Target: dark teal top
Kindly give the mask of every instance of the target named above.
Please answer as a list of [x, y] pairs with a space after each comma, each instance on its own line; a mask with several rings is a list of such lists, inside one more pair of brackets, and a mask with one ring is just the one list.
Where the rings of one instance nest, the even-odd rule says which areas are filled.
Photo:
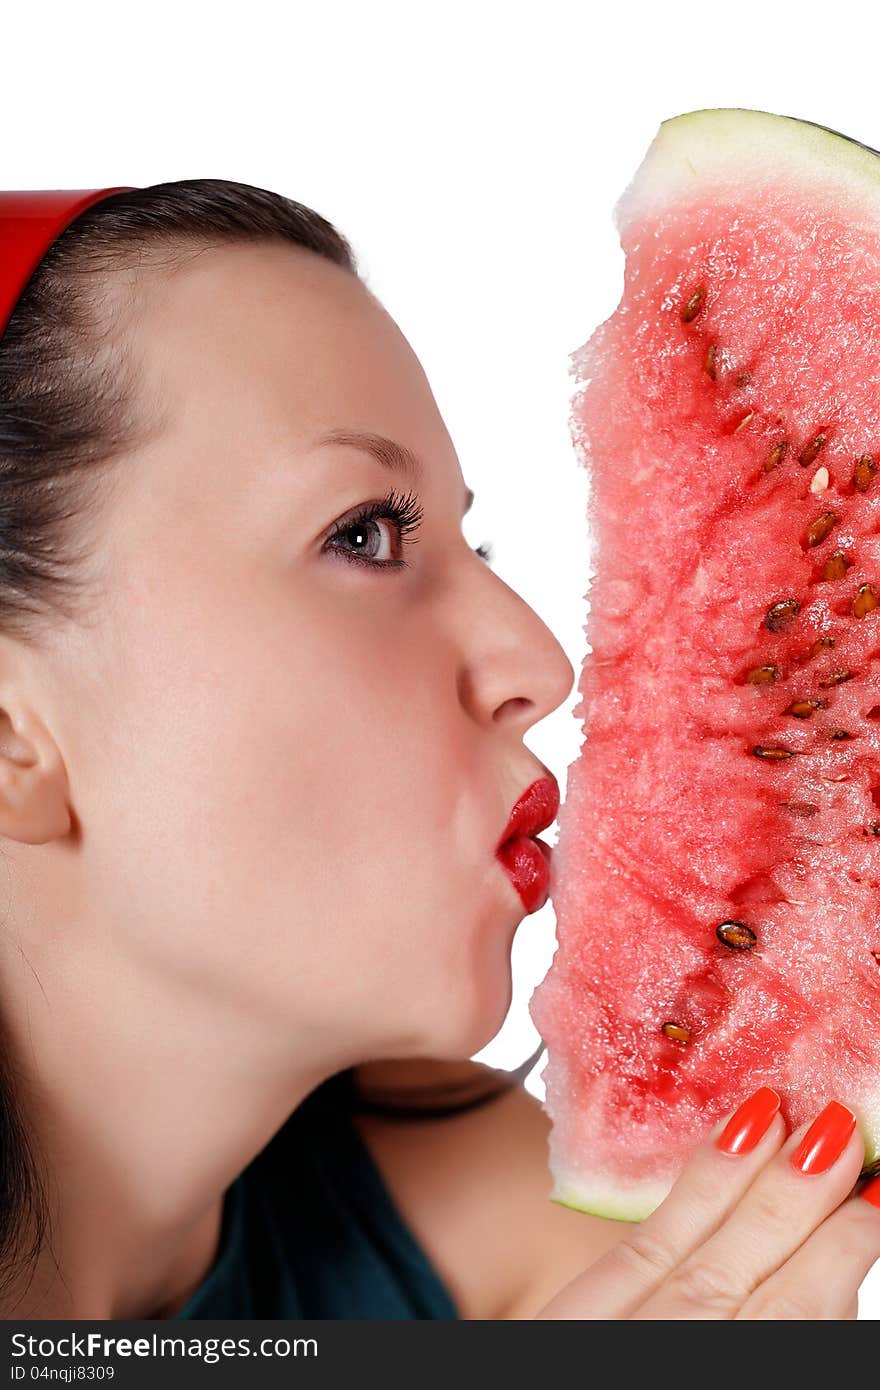
[[349, 1109], [350, 1082], [342, 1072], [314, 1090], [225, 1192], [219, 1251], [206, 1278], [175, 1317], [179, 1319], [310, 1318], [335, 1319], [457, 1319], [459, 1315], [449, 1291], [394, 1204], [380, 1172], [354, 1126]]

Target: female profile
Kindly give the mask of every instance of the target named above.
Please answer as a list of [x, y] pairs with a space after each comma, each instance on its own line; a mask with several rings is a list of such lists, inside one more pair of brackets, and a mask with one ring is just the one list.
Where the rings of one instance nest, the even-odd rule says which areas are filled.
[[818, 1134], [826, 1165], [800, 1172], [790, 1160], [803, 1149], [765, 1095], [706, 1143], [658, 1212], [639, 1228], [625, 1228], [549, 1204], [545, 1114], [520, 1084], [529, 1064], [506, 1075], [468, 1060], [497, 1033], [511, 1000], [510, 943], [529, 902], [497, 853], [516, 803], [556, 778], [525, 747], [522, 736], [569, 695], [574, 672], [555, 636], [462, 537], [470, 491], [418, 357], [360, 275], [347, 239], [315, 211], [270, 191], [218, 178], [73, 195], [0, 195], [0, 822], [4, 886], [0, 965], [0, 1294], [4, 1318], [349, 1317], [437, 1318], [853, 1316], [857, 1285], [880, 1249], [880, 1210], [849, 1195], [861, 1165], [858, 1136]]

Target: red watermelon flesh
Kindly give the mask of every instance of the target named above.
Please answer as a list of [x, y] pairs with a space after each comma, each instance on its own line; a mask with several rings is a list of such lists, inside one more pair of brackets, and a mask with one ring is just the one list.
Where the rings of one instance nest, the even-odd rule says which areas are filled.
[[583, 716], [584, 744], [569, 771], [552, 874], [558, 945], [549, 972], [532, 997], [530, 1013], [549, 1050], [545, 1078], [554, 1201], [620, 1219], [642, 1219], [660, 1202], [691, 1152], [716, 1122], [762, 1084], [778, 1089], [789, 1126], [799, 1126], [834, 1097], [856, 1111], [869, 1169], [880, 1157], [880, 157], [862, 145], [811, 123], [754, 111], [710, 109], [666, 121], [616, 211], [627, 266], [620, 305], [573, 358], [573, 444], [588, 473], [594, 572], [577, 714]]

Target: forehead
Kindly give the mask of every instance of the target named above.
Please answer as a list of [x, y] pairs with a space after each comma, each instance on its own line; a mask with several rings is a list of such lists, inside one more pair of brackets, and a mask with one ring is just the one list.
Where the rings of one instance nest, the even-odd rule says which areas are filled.
[[269, 243], [198, 250], [173, 271], [145, 277], [129, 320], [129, 336], [142, 413], [153, 425], [133, 466], [115, 470], [104, 541], [108, 567], [135, 569], [161, 545], [164, 566], [192, 564], [198, 544], [211, 553], [237, 545], [251, 565], [255, 554], [271, 557], [280, 519], [297, 515], [302, 534], [316, 532], [380, 485], [365, 453], [349, 447], [315, 449], [318, 439], [338, 431], [359, 431], [396, 441], [428, 462], [420, 493], [459, 516], [465, 487], [456, 453], [418, 358], [391, 317], [353, 273], [298, 247]]
[[187, 420], [202, 430], [211, 419], [214, 429], [257, 430], [264, 435], [278, 429], [310, 438], [320, 430], [353, 423], [416, 443], [415, 433], [426, 446], [425, 431], [440, 426], [433, 397], [418, 359], [393, 319], [354, 274], [303, 248], [281, 242], [212, 247], [187, 257], [174, 272], [149, 279], [136, 320], [136, 331], [146, 390], [160, 405], [170, 428], [184, 428]]

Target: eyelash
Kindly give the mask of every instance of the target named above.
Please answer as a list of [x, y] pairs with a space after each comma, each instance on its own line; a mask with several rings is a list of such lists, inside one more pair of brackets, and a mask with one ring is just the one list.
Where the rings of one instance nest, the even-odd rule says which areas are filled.
[[[325, 545], [342, 555], [347, 561], [375, 569], [399, 569], [410, 567], [410, 562], [404, 559], [390, 560], [375, 560], [355, 554], [331, 543], [335, 537], [343, 535], [351, 529], [377, 519], [391, 519], [399, 531], [404, 548], [419, 543], [415, 539], [407, 541], [407, 533], [418, 531], [424, 516], [424, 509], [413, 492], [401, 495], [392, 490], [385, 498], [369, 502], [344, 517], [335, 526]], [[492, 561], [493, 550], [491, 543], [485, 542], [474, 550], [488, 565]]]

